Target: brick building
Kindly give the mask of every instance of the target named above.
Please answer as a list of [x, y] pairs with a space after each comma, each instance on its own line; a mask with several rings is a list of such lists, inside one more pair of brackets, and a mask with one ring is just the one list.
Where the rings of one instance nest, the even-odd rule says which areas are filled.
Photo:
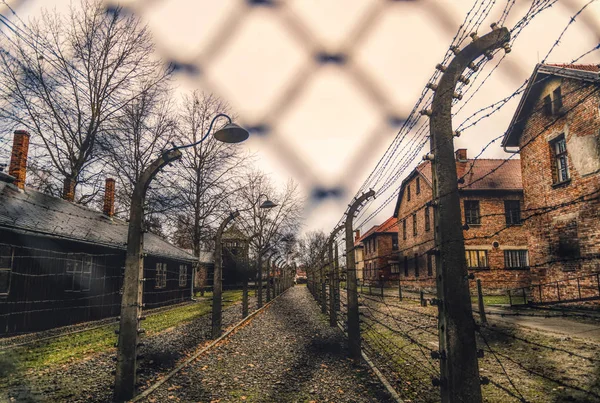
[[363, 252], [363, 257], [364, 263], [362, 276], [365, 282], [373, 282], [398, 280], [398, 276], [399, 272], [397, 256], [398, 246], [398, 235], [397, 218], [391, 217], [380, 225], [374, 226], [360, 238], [360, 242], [364, 245]]
[[[502, 143], [504, 147], [517, 147], [520, 154], [524, 193], [524, 215], [530, 235], [529, 242], [532, 283], [545, 283], [588, 274], [600, 271], [600, 203], [598, 197], [600, 190], [600, 97], [598, 93], [598, 65], [541, 65], [536, 66]], [[592, 281], [595, 289], [597, 281], [594, 275]]]
[[[521, 224], [520, 212], [523, 198], [519, 160], [467, 159], [467, 149], [456, 150], [456, 173], [463, 183], [459, 184], [461, 211], [465, 227], [464, 234], [468, 271], [482, 280], [482, 284], [488, 291], [501, 290], [529, 285], [527, 233]], [[428, 253], [434, 246], [434, 211], [430, 204], [432, 197], [432, 178], [431, 163], [423, 162], [403, 181], [398, 197], [394, 217], [398, 218], [399, 236], [399, 256], [400, 278], [407, 286], [422, 287], [433, 289], [435, 285], [435, 256]]]

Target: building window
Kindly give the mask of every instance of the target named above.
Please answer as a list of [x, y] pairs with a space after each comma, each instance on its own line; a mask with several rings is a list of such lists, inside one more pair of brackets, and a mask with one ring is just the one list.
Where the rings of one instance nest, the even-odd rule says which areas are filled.
[[465, 219], [465, 223], [471, 225], [478, 225], [481, 223], [480, 218], [480, 210], [479, 201], [475, 200], [464, 200]]
[[412, 217], [413, 225], [413, 236], [417, 236], [417, 215], [415, 212]]
[[488, 268], [487, 250], [466, 250], [466, 255], [467, 267], [470, 269], [477, 269]]
[[553, 90], [553, 113], [555, 114], [559, 114], [563, 106], [561, 88], [560, 86]]
[[417, 253], [415, 253], [414, 256], [414, 263], [415, 277], [419, 277], [419, 257]]
[[410, 183], [408, 183], [407, 186], [407, 201], [410, 201], [411, 199], [411, 192]]
[[90, 290], [91, 278], [93, 262], [92, 256], [78, 253], [68, 253], [66, 260], [66, 282], [65, 291], [77, 292]]
[[521, 225], [521, 219], [520, 200], [505, 200], [504, 203], [505, 207], [506, 225], [510, 226], [511, 225]]
[[409, 275], [408, 258], [408, 256], [404, 256], [404, 273], [405, 277], [408, 277]]
[[398, 235], [397, 233], [393, 233], [392, 236], [392, 249], [393, 251], [397, 251], [399, 249], [398, 240]]
[[396, 262], [391, 264], [391, 273], [394, 274], [399, 274], [400, 270], [399, 268], [399, 264]]
[[555, 183], [560, 183], [565, 182], [570, 179], [569, 171], [567, 150], [566, 145], [566, 141], [564, 135], [562, 135], [551, 143], [554, 158], [555, 174]]
[[406, 220], [405, 218], [402, 222], [403, 236], [403, 240], [406, 240], [407, 238], [407, 229]]
[[155, 287], [158, 288], [165, 288], [166, 286], [167, 272], [167, 264], [165, 263], [156, 263], [156, 268]]
[[417, 176], [416, 181], [416, 194], [420, 194], [421, 189], [420, 188], [420, 177]]
[[181, 287], [185, 287], [187, 283], [187, 266], [185, 265], [180, 265], [179, 268], [179, 286]]
[[505, 268], [528, 268], [528, 255], [527, 250], [505, 250], [504, 252]]
[[425, 213], [425, 231], [430, 231], [431, 227], [430, 216], [430, 209], [428, 205], [427, 207], [426, 205], [424, 215]]
[[7, 245], [0, 245], [0, 295], [7, 295], [10, 289], [10, 285], [11, 273], [13, 265], [13, 248]]
[[427, 257], [427, 275], [429, 276], [433, 276], [433, 256], [432, 254], [428, 254]]

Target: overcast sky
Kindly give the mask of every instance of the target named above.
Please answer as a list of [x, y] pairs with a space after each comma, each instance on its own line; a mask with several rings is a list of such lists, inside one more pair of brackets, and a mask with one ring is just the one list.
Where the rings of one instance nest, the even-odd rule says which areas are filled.
[[[198, 74], [178, 76], [177, 83], [181, 91], [197, 88], [215, 92], [230, 103], [243, 124], [250, 126], [265, 122], [273, 126], [268, 135], [256, 136], [242, 145], [257, 154], [261, 169], [271, 173], [276, 181], [283, 182], [292, 176], [308, 196], [316, 185], [327, 188], [341, 186], [347, 191], [342, 198], [308, 204], [305, 229], [322, 229], [329, 232], [342, 215], [349, 201], [373, 168], [399, 129], [388, 124], [388, 116], [408, 116], [427, 81], [442, 58], [474, 0], [425, 0], [409, 2], [366, 0], [288, 0], [285, 7], [250, 7], [242, 0], [129, 0], [123, 2], [149, 23], [162, 57], [201, 66]], [[543, 58], [573, 14], [589, 0], [559, 0], [557, 4], [537, 17], [523, 32], [502, 65], [454, 119], [455, 126], [475, 111], [511, 94], [528, 78], [537, 62]], [[549, 58], [550, 63], [569, 62], [597, 44], [599, 40], [600, 2], [596, 1], [582, 13]], [[518, 101], [518, 96], [501, 110], [464, 133], [455, 143], [456, 147], [467, 148], [470, 156], [477, 155], [485, 144], [505, 131]], [[18, 13], [25, 20], [38, 15], [42, 7], [66, 10], [69, 0], [26, 0], [19, 2]], [[315, 63], [314, 54], [320, 51], [348, 54], [352, 62], [341, 66]], [[510, 28], [521, 18], [531, 4], [531, 0], [517, 0], [505, 25]], [[490, 24], [498, 19], [507, 1], [498, 0], [495, 7], [481, 27], [479, 35], [487, 34]], [[487, 158], [506, 158], [498, 143], [483, 154]], [[365, 225], [366, 229], [393, 214], [393, 201], [377, 219]], [[597, 51], [580, 62], [600, 63]], [[375, 208], [385, 200], [379, 197], [370, 207]], [[351, 69], [358, 69], [362, 74], [351, 74]]]

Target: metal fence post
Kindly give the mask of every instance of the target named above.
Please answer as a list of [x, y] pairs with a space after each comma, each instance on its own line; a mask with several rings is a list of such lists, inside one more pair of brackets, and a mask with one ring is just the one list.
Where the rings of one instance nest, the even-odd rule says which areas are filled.
[[[328, 262], [330, 277], [329, 292], [330, 296], [329, 307], [330, 311], [329, 314], [330, 326], [333, 327], [337, 326], [337, 307], [339, 284], [339, 280], [336, 265], [334, 262], [334, 256], [333, 245], [335, 241], [335, 238], [340, 231], [345, 227], [340, 225], [334, 229], [330, 235], [328, 241]], [[336, 260], [337, 258], [337, 243], [336, 245]]]
[[401, 281], [399, 277], [398, 284], [398, 289], [399, 299], [401, 302], [403, 298], [402, 294], [402, 290]]
[[353, 359], [357, 360], [361, 358], [361, 348], [360, 323], [358, 301], [357, 280], [354, 249], [353, 226], [354, 215], [365, 200], [375, 195], [375, 191], [371, 190], [363, 194], [354, 201], [350, 206], [346, 216], [345, 227], [346, 249], [346, 268], [347, 308], [348, 338], [349, 339], [350, 355]]
[[341, 308], [341, 304], [340, 281], [340, 274], [339, 255], [339, 251], [337, 243], [334, 249], [334, 260], [335, 282], [335, 310], [340, 312]]
[[143, 207], [147, 189], [150, 183], [161, 169], [168, 164], [180, 158], [182, 154], [178, 149], [166, 152], [148, 166], [142, 173], [138, 181], [135, 185], [131, 200], [130, 217], [128, 229], [127, 247], [123, 288], [123, 294], [121, 303], [120, 320], [115, 378], [114, 401], [119, 402], [130, 400], [135, 394], [138, 337], [140, 320], [142, 308], [143, 256], [143, 222], [144, 214]]
[[452, 103], [458, 81], [467, 81], [461, 74], [468, 67], [474, 67], [474, 61], [484, 55], [492, 57], [491, 52], [509, 43], [510, 33], [506, 28], [499, 28], [480, 38], [476, 34], [472, 34], [473, 41], [462, 50], [452, 49], [456, 55], [447, 67], [437, 67], [444, 72], [435, 90], [431, 111], [422, 111], [430, 117], [430, 135], [431, 153], [424, 157], [432, 162], [432, 174], [433, 202], [435, 207], [435, 247], [436, 259], [439, 348], [446, 358], [440, 360], [440, 373], [441, 399], [442, 403], [457, 402], [481, 402], [482, 398], [477, 357], [475, 331], [468, 282], [458, 183], [453, 141], [454, 135], [452, 124]]
[[486, 324], [487, 320], [485, 312], [484, 301], [482, 291], [481, 281], [482, 280], [478, 279], [476, 281], [477, 285], [478, 301], [479, 312], [480, 318], [481, 323]]

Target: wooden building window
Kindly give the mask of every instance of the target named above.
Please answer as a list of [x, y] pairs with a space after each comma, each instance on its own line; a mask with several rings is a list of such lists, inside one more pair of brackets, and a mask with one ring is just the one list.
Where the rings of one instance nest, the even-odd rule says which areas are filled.
[[505, 268], [509, 269], [512, 268], [528, 268], [528, 254], [527, 250], [505, 250], [504, 252]]
[[417, 214], [415, 213], [414, 212], [412, 217], [413, 225], [413, 236], [417, 236]]
[[400, 272], [400, 270], [398, 262], [395, 262], [391, 264], [391, 273], [394, 274], [399, 274]]
[[417, 176], [416, 181], [416, 194], [420, 194], [421, 189], [420, 188], [420, 177]]
[[465, 200], [464, 203], [465, 219], [465, 223], [469, 225], [481, 225], [480, 212], [480, 206], [478, 200]]
[[430, 210], [429, 206], [426, 206], [425, 209], [424, 213], [425, 217], [425, 231], [430, 231], [431, 227], [430, 214]]
[[407, 227], [406, 220], [405, 218], [402, 222], [403, 238], [403, 240], [406, 240], [407, 238]]
[[7, 245], [0, 245], [0, 295], [8, 295], [10, 288], [10, 282], [14, 256], [14, 249]]
[[156, 263], [155, 284], [155, 288], [165, 288], [166, 286], [167, 274], [167, 264], [165, 263]]
[[505, 210], [506, 224], [507, 226], [514, 225], [521, 225], [521, 219], [520, 200], [504, 200]]
[[185, 287], [187, 283], [187, 265], [180, 265], [179, 268], [179, 286], [181, 287]]
[[481, 269], [488, 268], [487, 250], [465, 250], [466, 255], [467, 267], [470, 269]]
[[407, 201], [410, 201], [411, 199], [411, 192], [410, 183], [408, 183], [407, 186]]
[[564, 135], [562, 135], [554, 141], [552, 141], [551, 145], [554, 161], [554, 180], [555, 184], [566, 182], [570, 179], [568, 158], [566, 145], [566, 141]]
[[393, 251], [397, 251], [399, 248], [398, 238], [398, 234], [396, 233], [392, 233], [392, 249]]
[[93, 258], [92, 256], [80, 253], [68, 253], [66, 259], [66, 282], [65, 291], [74, 292], [88, 291], [90, 290], [93, 262]]

